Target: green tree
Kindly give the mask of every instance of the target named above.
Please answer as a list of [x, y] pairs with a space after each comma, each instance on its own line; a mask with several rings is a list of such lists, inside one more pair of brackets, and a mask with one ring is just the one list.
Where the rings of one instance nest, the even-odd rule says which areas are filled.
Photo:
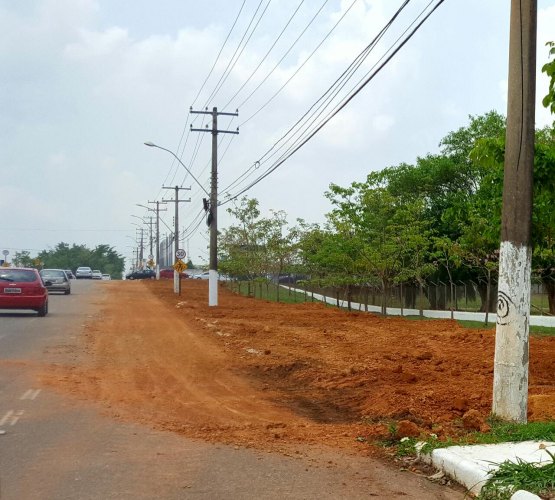
[[13, 259], [13, 265], [20, 267], [34, 267], [34, 259], [30, 255], [30, 251], [19, 251], [15, 253]]
[[113, 248], [108, 245], [103, 244], [99, 245], [92, 250], [88, 249], [85, 245], [78, 245], [74, 244], [70, 247], [67, 243], [61, 242], [55, 246], [53, 250], [44, 250], [39, 253], [38, 257], [43, 263], [43, 268], [75, 269], [81, 266], [88, 266], [92, 268], [101, 270], [101, 272], [109, 274], [114, 278], [121, 278], [125, 267], [125, 260]]
[[[542, 67], [542, 71], [547, 75], [550, 80], [548, 94], [543, 98], [542, 102], [545, 107], [550, 109], [551, 114], [555, 115], [555, 42], [549, 42], [546, 44], [549, 48], [549, 58], [554, 57], [554, 59], [548, 62]], [[554, 122], [554, 128], [555, 126], [555, 120]]]

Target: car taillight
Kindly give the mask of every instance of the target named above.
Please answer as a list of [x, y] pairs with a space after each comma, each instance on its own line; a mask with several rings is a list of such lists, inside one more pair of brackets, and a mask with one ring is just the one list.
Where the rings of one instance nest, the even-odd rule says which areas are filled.
[[45, 289], [42, 285], [36, 284], [38, 285], [32, 285], [26, 288], [27, 293], [30, 295], [42, 295], [45, 293]]

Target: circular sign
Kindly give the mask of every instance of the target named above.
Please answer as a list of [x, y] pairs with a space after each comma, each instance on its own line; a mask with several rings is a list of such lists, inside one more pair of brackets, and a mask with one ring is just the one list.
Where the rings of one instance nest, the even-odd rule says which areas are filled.
[[175, 255], [177, 259], [181, 259], [185, 257], [186, 255], [186, 254], [185, 250], [181, 249], [177, 249], [179, 250], [176, 250]]
[[148, 255], [148, 259], [151, 260], [154, 258], [152, 254], [150, 255]]
[[3, 252], [2, 252], [4, 256], [6, 256], [10, 253], [9, 252], [8, 250], [3, 250]]

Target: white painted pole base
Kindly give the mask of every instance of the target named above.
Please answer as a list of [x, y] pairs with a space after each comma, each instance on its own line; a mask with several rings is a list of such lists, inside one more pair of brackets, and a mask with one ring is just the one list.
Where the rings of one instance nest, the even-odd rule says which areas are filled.
[[218, 272], [211, 269], [209, 272], [209, 306], [218, 306]]
[[529, 351], [529, 329], [531, 278], [531, 248], [522, 246], [518, 246], [511, 242], [503, 241], [500, 248], [500, 259], [495, 347], [493, 393], [493, 414], [505, 420], [523, 423], [527, 421]]
[[179, 292], [179, 274], [178, 272], [174, 270], [174, 293], [178, 294]]

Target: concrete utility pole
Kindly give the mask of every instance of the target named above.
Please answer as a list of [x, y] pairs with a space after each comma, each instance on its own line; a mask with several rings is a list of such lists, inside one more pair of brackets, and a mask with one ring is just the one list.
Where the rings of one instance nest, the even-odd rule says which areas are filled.
[[139, 228], [140, 232], [140, 244], [138, 256], [139, 264], [139, 269], [143, 269], [144, 249], [144, 228], [141, 227]]
[[194, 111], [190, 107], [190, 113], [195, 114], [208, 114], [212, 115], [212, 129], [194, 129], [191, 124], [191, 131], [204, 132], [212, 132], [212, 158], [211, 181], [211, 186], [208, 221], [210, 228], [210, 251], [209, 274], [209, 306], [218, 306], [218, 300], [217, 241], [217, 207], [218, 203], [217, 194], [217, 164], [218, 160], [217, 151], [217, 137], [218, 133], [238, 134], [239, 131], [218, 130], [217, 123], [218, 115], [231, 116], [238, 116], [238, 112], [233, 113], [219, 112], [215, 106], [212, 111]]
[[148, 201], [148, 203], [156, 203], [156, 209], [148, 209], [156, 212], [156, 268], [156, 279], [159, 280], [160, 278], [160, 235], [159, 231], [160, 215], [160, 211], [165, 211], [168, 209], [164, 208], [163, 210], [160, 209], [160, 201]]
[[531, 227], [534, 150], [537, 0], [511, 0], [508, 103], [500, 255], [493, 391], [493, 413], [503, 419], [523, 423], [527, 421], [528, 377], [529, 357], [529, 335], [531, 259]]
[[[175, 254], [179, 248], [179, 227], [178, 222], [179, 212], [178, 207], [180, 202], [190, 202], [190, 199], [184, 200], [179, 200], [179, 190], [189, 190], [192, 188], [185, 188], [177, 186], [169, 187], [163, 186], [164, 189], [173, 189], [175, 192], [175, 199], [166, 200], [164, 199], [161, 201], [166, 202], [175, 202], [174, 231], [174, 257], [173, 261], [175, 262]], [[174, 291], [176, 294], [180, 294], [180, 284], [179, 273], [174, 270]]]

